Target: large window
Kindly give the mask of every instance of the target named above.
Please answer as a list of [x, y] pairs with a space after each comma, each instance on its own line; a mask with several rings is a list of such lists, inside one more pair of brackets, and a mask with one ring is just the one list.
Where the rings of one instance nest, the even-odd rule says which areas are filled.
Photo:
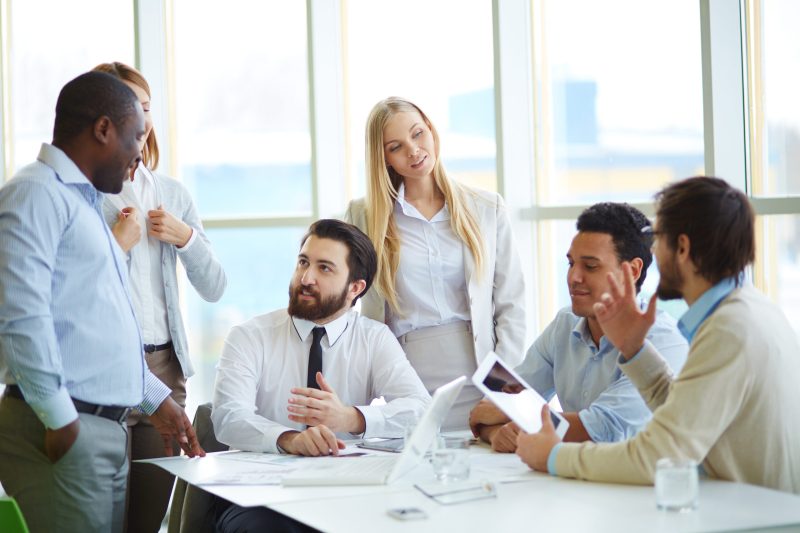
[[64, 84], [102, 62], [119, 61], [132, 64], [134, 57], [133, 8], [131, 2], [96, 0], [83, 0], [78, 11], [73, 3], [56, 0], [10, 0], [9, 5], [10, 24], [8, 28], [9, 58], [9, 79], [5, 88], [9, 91], [11, 116], [4, 119], [10, 123], [11, 138], [3, 141], [12, 147], [5, 169], [14, 171], [36, 159], [41, 142], [51, 142], [57, 97]]
[[[791, 66], [800, 64], [800, 40], [797, 35], [797, 24], [800, 19], [800, 3], [792, 0], [771, 0], [761, 3], [763, 7], [759, 36], [762, 49], [753, 52], [761, 52], [760, 72], [761, 78], [755, 97], [762, 108], [764, 132], [762, 147], [765, 173], [760, 183], [754, 183], [754, 193], [771, 196], [800, 195], [800, 106], [797, 99], [800, 94], [800, 70]], [[759, 23], [757, 18], [752, 24]]]
[[401, 96], [409, 99], [425, 111], [440, 132], [442, 161], [457, 180], [494, 191], [496, 184], [492, 4], [490, 0], [407, 0], [400, 4], [385, 0], [346, 0], [346, 82], [349, 111], [348, 134], [351, 141], [349, 153], [351, 175], [358, 177], [353, 187], [355, 197], [365, 192], [364, 151], [364, 133], [367, 116], [373, 105], [387, 96]]
[[534, 42], [537, 80], [539, 91], [538, 136], [539, 202], [543, 204], [571, 204], [601, 201], [639, 201], [651, 199], [653, 193], [667, 182], [701, 172], [703, 168], [703, 113], [699, 10], [696, 1], [666, 2], [567, 0], [543, 0], [534, 16], [537, 32]]
[[[800, 41], [797, 37], [797, 24], [800, 19], [800, 4], [791, 0], [771, 0], [757, 3], [749, 12], [750, 45], [752, 81], [751, 96], [755, 113], [751, 120], [751, 148], [753, 153], [752, 190], [756, 196], [779, 197], [795, 196], [781, 201], [785, 205], [793, 201], [795, 213], [800, 211], [800, 147], [800, 106], [797, 101], [800, 90], [800, 70], [788, 66], [800, 64]], [[800, 216], [793, 215], [760, 216], [758, 227], [758, 258], [756, 272], [757, 281], [781, 306], [798, 333], [800, 333]], [[775, 212], [771, 207], [778, 201], [761, 200], [766, 212]]]
[[200, 299], [188, 283], [182, 288], [186, 299], [190, 349], [198, 375], [189, 383], [190, 404], [210, 400], [214, 379], [214, 368], [229, 328], [254, 316], [288, 305], [288, 284], [303, 230], [285, 220], [311, 219], [313, 211], [305, 2], [237, 0], [223, 4], [212, 0], [178, 0], [174, 8], [174, 93], [177, 176], [189, 189], [206, 224], [209, 238], [227, 274], [228, 286], [220, 302], [209, 304]]
[[[534, 65], [536, 100], [536, 198], [539, 206], [571, 205], [580, 208], [602, 201], [651, 202], [654, 193], [668, 182], [703, 172], [704, 159], [702, 78], [700, 44], [700, 12], [695, 1], [660, 3], [625, 0], [610, 3], [587, 0], [545, 0], [534, 3]], [[540, 283], [536, 290], [540, 331], [551, 320], [557, 309], [570, 303], [566, 289], [565, 255], [575, 231], [573, 217], [562, 222], [545, 222], [549, 217], [563, 218], [565, 213], [554, 212], [552, 216], [540, 210], [538, 267]], [[676, 38], [676, 28], [680, 28], [680, 38]]]
[[[385, 0], [233, 1], [191, 0], [82, 0], [79, 7], [55, 0], [0, 0], [0, 49], [5, 178], [35, 157], [40, 142], [50, 141], [56, 97], [63, 83], [103, 61], [137, 62], [154, 89], [155, 116], [165, 157], [159, 169], [188, 186], [230, 282], [220, 303], [206, 304], [186, 282], [181, 289], [196, 376], [190, 383], [190, 405], [211, 400], [215, 366], [230, 326], [287, 304], [287, 289], [301, 235], [314, 218], [344, 213], [347, 201], [364, 194], [364, 126], [373, 103], [390, 95], [405, 96], [427, 111], [441, 133], [443, 160], [455, 179], [505, 194], [529, 284], [531, 338], [568, 302], [565, 253], [575, 232], [574, 221], [582, 209], [598, 201], [628, 201], [652, 216], [652, 195], [665, 184], [698, 173], [718, 173], [749, 194], [758, 213], [758, 258], [752, 279], [782, 306], [794, 325], [800, 320], [800, 175], [800, 73], [800, 41], [796, 37], [800, 6], [795, 0], [670, 1], [642, 0], [409, 0], [400, 4]], [[643, 292], [653, 292], [659, 274], [652, 266]], [[682, 312], [681, 303], [658, 304], [674, 314]]]

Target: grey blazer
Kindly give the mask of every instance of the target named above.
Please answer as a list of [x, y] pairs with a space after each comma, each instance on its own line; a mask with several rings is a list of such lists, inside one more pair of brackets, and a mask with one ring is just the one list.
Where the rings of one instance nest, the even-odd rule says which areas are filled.
[[[503, 199], [499, 194], [463, 186], [466, 191], [466, 200], [482, 231], [485, 250], [485, 270], [483, 276], [476, 272], [472, 255], [466, 247], [464, 251], [465, 269], [476, 360], [478, 365], [490, 350], [494, 350], [503, 360], [515, 367], [524, 358], [524, 345], [526, 333], [526, 324], [524, 295], [525, 287], [520, 261], [513, 238], [510, 222]], [[374, 285], [361, 300], [361, 311], [365, 316], [386, 323], [386, 302]], [[345, 220], [366, 231], [365, 199], [361, 198], [351, 202], [345, 215]]]
[[[167, 308], [168, 327], [175, 352], [179, 360], [184, 375], [187, 379], [195, 373], [188, 351], [188, 344], [180, 310], [176, 267], [179, 256], [191, 284], [203, 299], [210, 302], [217, 302], [224, 293], [227, 281], [223, 268], [213, 253], [210, 243], [204, 232], [200, 218], [188, 190], [177, 180], [151, 172], [157, 189], [157, 197], [167, 211], [191, 227], [196, 234], [195, 243], [184, 253], [178, 254], [175, 246], [162, 242], [162, 268]], [[113, 227], [120, 210], [126, 206], [120, 195], [105, 195], [103, 206], [104, 216], [109, 227]], [[143, 230], [143, 237], [135, 246], [146, 245], [146, 234]], [[130, 266], [130, 254], [126, 255]]]

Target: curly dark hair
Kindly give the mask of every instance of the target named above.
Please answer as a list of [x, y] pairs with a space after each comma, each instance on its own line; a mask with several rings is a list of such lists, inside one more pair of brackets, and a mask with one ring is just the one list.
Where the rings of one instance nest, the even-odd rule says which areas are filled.
[[643, 228], [650, 226], [650, 220], [640, 211], [627, 203], [617, 203], [605, 202], [593, 205], [582, 212], [577, 220], [576, 227], [579, 232], [590, 232], [603, 233], [611, 235], [618, 261], [629, 261], [635, 258], [640, 258], [643, 263], [641, 274], [636, 283], [637, 294], [646, 278], [647, 269], [652, 262], [652, 254], [651, 250], [652, 238], [642, 233]]

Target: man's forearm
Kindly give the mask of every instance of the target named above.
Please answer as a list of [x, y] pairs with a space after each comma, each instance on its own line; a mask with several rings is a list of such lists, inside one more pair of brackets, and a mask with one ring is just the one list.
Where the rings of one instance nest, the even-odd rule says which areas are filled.
[[570, 424], [568, 429], [563, 438], [563, 442], [580, 442], [591, 441], [593, 440], [589, 434], [580, 418], [579, 413], [575, 412], [563, 412], [561, 414]]

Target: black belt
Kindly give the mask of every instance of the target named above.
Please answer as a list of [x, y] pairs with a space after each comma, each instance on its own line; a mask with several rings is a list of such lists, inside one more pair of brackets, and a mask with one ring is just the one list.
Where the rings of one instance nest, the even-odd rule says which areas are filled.
[[[108, 406], [103, 406], [94, 404], [71, 398], [76, 410], [81, 413], [86, 413], [101, 417], [118, 422], [121, 424], [125, 422], [130, 411], [130, 407]], [[4, 394], [10, 397], [25, 401], [24, 397], [20, 389], [17, 385], [7, 385]]]
[[150, 344], [144, 344], [144, 351], [147, 353], [152, 353], [172, 348], [173, 346], [172, 340], [160, 345]]

